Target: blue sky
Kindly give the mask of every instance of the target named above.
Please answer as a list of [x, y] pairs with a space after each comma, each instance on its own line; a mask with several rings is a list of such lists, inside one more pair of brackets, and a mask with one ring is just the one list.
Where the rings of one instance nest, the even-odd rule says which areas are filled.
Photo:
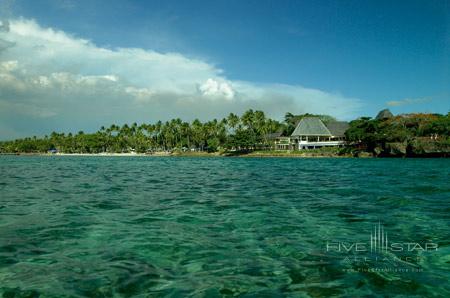
[[[39, 101], [40, 94], [18, 94], [19, 100], [11, 104], [18, 89], [3, 91], [3, 105], [8, 112], [8, 119], [0, 122], [5, 137], [34, 133], [43, 133], [57, 123], [64, 129], [74, 127], [94, 131], [97, 126], [114, 122], [154, 121], [156, 117], [165, 118], [179, 116], [186, 119], [220, 117], [221, 113], [238, 112], [249, 107], [262, 108], [269, 115], [280, 118], [288, 110], [293, 113], [312, 112], [328, 113], [344, 120], [360, 115], [374, 116], [378, 110], [388, 107], [395, 113], [420, 112], [448, 113], [450, 106], [450, 2], [446, 1], [96, 1], [47, 0], [43, 1], [0, 1], [4, 7], [2, 18], [12, 28], [1, 39], [14, 45], [0, 52], [0, 62], [9, 63], [8, 74], [24, 84], [43, 77], [59, 81], [58, 89], [55, 82], [45, 84], [57, 104]], [[95, 99], [102, 96], [97, 89], [86, 95], [86, 84], [66, 95], [61, 86], [61, 74], [71, 75], [77, 83], [94, 79], [116, 83], [110, 89], [119, 88], [122, 92], [104, 95], [117, 100]], [[90, 44], [76, 53], [71, 45], [69, 54], [58, 50], [61, 46], [60, 39], [49, 36], [47, 41], [36, 36], [47, 30], [52, 30], [74, 41], [84, 40]], [[44, 53], [55, 53], [50, 60], [47, 55], [39, 54], [40, 63], [27, 61], [27, 53], [33, 55], [36, 46], [45, 44]], [[109, 60], [100, 65], [95, 62], [99, 49], [110, 50]], [[64, 107], [69, 107], [72, 115], [77, 112], [86, 117], [83, 122], [72, 119]], [[86, 102], [92, 103], [90, 110], [101, 109], [103, 113], [85, 114]], [[87, 97], [76, 106], [71, 97]], [[30, 113], [18, 112], [16, 117], [11, 116], [19, 109], [34, 110]], [[21, 117], [29, 119], [20, 125], [13, 120]], [[31, 131], [25, 128], [30, 122], [37, 128]], [[134, 59], [134, 68], [128, 67], [128, 59]], [[187, 113], [186, 106], [200, 106]], [[92, 50], [89, 60], [82, 54]], [[156, 55], [160, 58], [150, 58], [141, 53]], [[32, 72], [35, 79], [23, 77]], [[135, 96], [123, 100], [125, 93]], [[182, 62], [173, 62], [173, 57], [178, 57]], [[124, 112], [114, 113], [114, 107]], [[121, 109], [120, 104], [128, 105], [126, 109]], [[61, 98], [69, 99], [67, 103], [61, 102]], [[131, 108], [137, 101], [141, 106]], [[55, 48], [46, 45], [55, 42]], [[58, 67], [49, 65], [55, 61]]]

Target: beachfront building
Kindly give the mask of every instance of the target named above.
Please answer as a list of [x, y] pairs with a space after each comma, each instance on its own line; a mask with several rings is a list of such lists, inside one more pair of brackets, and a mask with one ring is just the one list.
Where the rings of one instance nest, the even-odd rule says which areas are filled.
[[275, 149], [278, 150], [293, 150], [294, 145], [290, 143], [292, 142], [291, 141], [290, 137], [279, 136], [275, 142]]
[[343, 147], [345, 144], [345, 132], [349, 126], [347, 122], [334, 121], [330, 121], [325, 124], [319, 117], [304, 117], [297, 125], [290, 137], [280, 137], [276, 143], [276, 148], [279, 150], [290, 150], [313, 149], [325, 147]]
[[276, 144], [278, 140], [282, 135], [282, 131], [277, 131], [279, 132], [270, 133], [266, 134], [263, 136], [264, 142], [263, 144], [260, 144], [261, 149], [268, 150], [275, 150], [276, 148]]

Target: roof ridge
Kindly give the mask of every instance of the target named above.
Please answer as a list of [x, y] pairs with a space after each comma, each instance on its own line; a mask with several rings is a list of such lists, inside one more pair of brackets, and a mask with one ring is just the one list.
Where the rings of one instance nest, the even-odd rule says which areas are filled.
[[291, 136], [311, 135], [320, 136], [331, 136], [332, 134], [331, 132], [319, 117], [303, 117], [298, 124]]

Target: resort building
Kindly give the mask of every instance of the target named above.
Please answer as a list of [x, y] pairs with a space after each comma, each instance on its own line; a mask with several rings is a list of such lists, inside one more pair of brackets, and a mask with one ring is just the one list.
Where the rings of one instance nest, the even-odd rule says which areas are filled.
[[297, 125], [290, 137], [279, 137], [275, 144], [277, 150], [290, 150], [313, 149], [324, 147], [341, 147], [345, 145], [345, 132], [349, 126], [347, 122], [331, 121], [325, 123], [317, 117], [304, 117]]

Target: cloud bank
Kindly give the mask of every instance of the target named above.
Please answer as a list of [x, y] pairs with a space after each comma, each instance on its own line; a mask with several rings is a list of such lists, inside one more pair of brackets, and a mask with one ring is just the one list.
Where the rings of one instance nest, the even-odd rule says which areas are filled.
[[177, 117], [187, 120], [198, 118], [203, 120], [226, 116], [229, 112], [240, 113], [249, 108], [264, 110], [269, 116], [281, 119], [286, 112], [299, 113], [309, 112], [330, 114], [340, 119], [349, 119], [356, 115], [361, 105], [360, 100], [318, 90], [297, 86], [278, 84], [261, 84], [227, 79], [223, 71], [211, 63], [174, 53], [163, 53], [136, 48], [120, 48], [112, 49], [96, 46], [93, 42], [50, 28], [43, 28], [33, 20], [16, 19], [0, 22], [0, 139], [47, 133], [53, 131], [95, 131], [102, 125], [118, 124], [134, 122], [152, 122]]

